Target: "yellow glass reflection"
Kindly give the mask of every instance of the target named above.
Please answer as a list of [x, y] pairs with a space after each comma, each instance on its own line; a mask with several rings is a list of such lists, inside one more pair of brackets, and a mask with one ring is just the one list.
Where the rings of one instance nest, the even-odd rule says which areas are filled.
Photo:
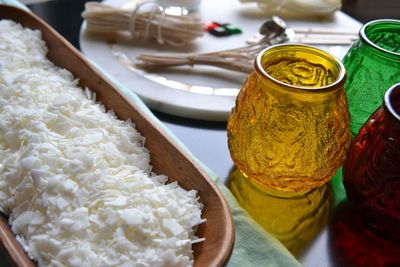
[[301, 253], [315, 237], [319, 232], [323, 226], [327, 224], [333, 205], [333, 196], [330, 183], [301, 195], [286, 197], [281, 193], [279, 197], [268, 193], [263, 187], [247, 178], [246, 178], [236, 167], [230, 175], [228, 182], [228, 187], [236, 198], [239, 203], [252, 217], [257, 222], [267, 231], [276, 237], [294, 256], [299, 256]]

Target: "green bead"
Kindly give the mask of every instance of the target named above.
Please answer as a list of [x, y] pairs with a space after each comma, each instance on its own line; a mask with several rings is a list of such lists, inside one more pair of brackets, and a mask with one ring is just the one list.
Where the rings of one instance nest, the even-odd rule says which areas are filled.
[[234, 26], [230, 24], [224, 24], [220, 26], [223, 27], [226, 31], [232, 35], [235, 34], [241, 34], [242, 32], [242, 30], [241, 29]]

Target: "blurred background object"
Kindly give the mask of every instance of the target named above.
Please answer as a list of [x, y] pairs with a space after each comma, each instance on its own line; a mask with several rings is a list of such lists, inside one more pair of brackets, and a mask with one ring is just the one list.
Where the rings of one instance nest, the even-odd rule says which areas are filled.
[[400, 19], [400, 1], [398, 0], [346, 0], [342, 0], [342, 11], [363, 23], [365, 23], [371, 20], [387, 18], [386, 19]]
[[[79, 48], [79, 36], [78, 33], [83, 20], [80, 15], [84, 9], [84, 5], [87, 0], [23, 0], [22, 2], [27, 3], [29, 8], [51, 25], [76, 47]], [[342, 0], [342, 6], [341, 11], [364, 23], [374, 19], [391, 18], [400, 19], [400, 0]], [[68, 14], [68, 18], [75, 18], [70, 20], [68, 24], [64, 23], [66, 16], [60, 16], [60, 14]], [[99, 0], [93, 0], [99, 2]]]
[[283, 1], [271, 0], [240, 0], [241, 3], [256, 3], [266, 16], [272, 16], [277, 15], [286, 18], [311, 19], [309, 18], [313, 17], [320, 18], [329, 17], [333, 15], [333, 13], [341, 8], [341, 0], [287, 0]]

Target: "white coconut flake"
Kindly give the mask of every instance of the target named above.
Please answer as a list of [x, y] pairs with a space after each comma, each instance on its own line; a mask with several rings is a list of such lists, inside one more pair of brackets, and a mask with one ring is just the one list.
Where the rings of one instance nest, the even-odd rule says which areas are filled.
[[27, 29], [16, 23], [8, 20], [0, 20], [0, 210], [9, 216], [9, 222], [18, 240], [31, 258], [41, 266], [189, 266], [194, 264], [191, 244], [204, 241], [193, 234], [197, 225], [205, 221], [201, 218], [202, 205], [197, 200], [196, 191], [185, 191], [176, 183], [166, 184], [167, 176], [158, 175], [151, 172], [149, 151], [144, 147], [145, 139], [136, 131], [132, 122], [118, 120], [113, 112], [106, 112], [104, 106], [95, 103], [95, 94], [89, 90], [77, 87], [78, 82], [69, 71], [57, 67], [46, 58], [47, 49], [39, 31]]

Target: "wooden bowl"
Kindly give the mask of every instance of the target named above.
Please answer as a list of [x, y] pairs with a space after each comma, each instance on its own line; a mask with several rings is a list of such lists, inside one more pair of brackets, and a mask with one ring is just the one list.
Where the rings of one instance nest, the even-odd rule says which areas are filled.
[[[177, 180], [184, 189], [196, 189], [204, 206], [202, 218], [207, 219], [206, 223], [201, 224], [196, 232], [197, 236], [207, 238], [204, 242], [193, 245], [195, 266], [222, 266], [226, 264], [233, 248], [234, 236], [234, 228], [230, 211], [222, 195], [208, 175], [190, 155], [175, 142], [153, 119], [134, 102], [119, 93], [105, 77], [95, 69], [91, 65], [85, 57], [58, 33], [38, 17], [31, 13], [11, 6], [0, 5], [0, 19], [9, 19], [19, 23], [25, 27], [40, 30], [48, 48], [48, 59], [57, 65], [68, 70], [79, 79], [81, 88], [87, 87], [96, 93], [97, 99], [103, 103], [107, 109], [112, 109], [122, 121], [131, 118], [136, 125], [137, 130], [146, 138], [146, 147], [150, 150], [153, 169], [155, 173], [162, 173], [168, 176], [170, 182]], [[7, 218], [1, 215], [0, 222], [0, 240], [11, 261], [18, 267], [35, 265], [28, 257], [17, 241], [7, 222]]]

